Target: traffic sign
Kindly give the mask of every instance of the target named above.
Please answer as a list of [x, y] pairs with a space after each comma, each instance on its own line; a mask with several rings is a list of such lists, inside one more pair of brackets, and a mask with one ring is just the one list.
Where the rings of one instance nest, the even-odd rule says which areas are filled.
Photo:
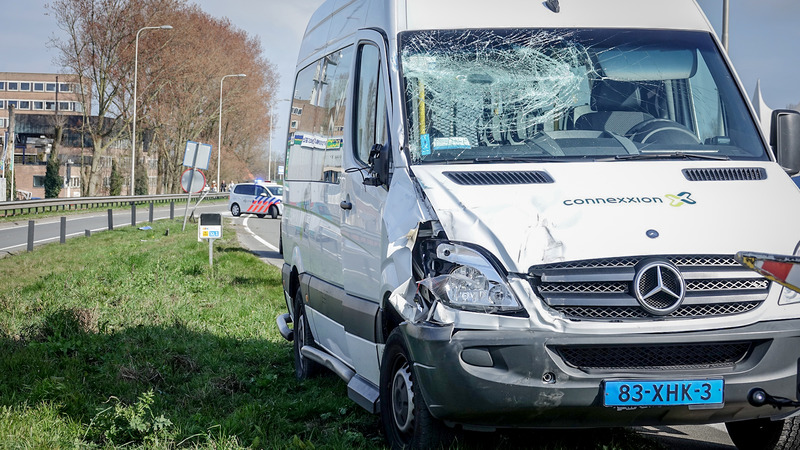
[[183, 162], [183, 166], [192, 167], [199, 169], [207, 170], [209, 166], [210, 156], [212, 148], [211, 144], [205, 144], [192, 141], [187, 141], [185, 151]]
[[[205, 188], [206, 184], [206, 180], [204, 174], [199, 170], [186, 169], [183, 173], [181, 177], [181, 186], [184, 192], [189, 192], [189, 186], [191, 181], [192, 190], [190, 192], [195, 193], [201, 192]], [[192, 172], [194, 174], [192, 177]]]
[[215, 213], [201, 213], [198, 229], [198, 239], [217, 239], [222, 237], [222, 223], [221, 214]]

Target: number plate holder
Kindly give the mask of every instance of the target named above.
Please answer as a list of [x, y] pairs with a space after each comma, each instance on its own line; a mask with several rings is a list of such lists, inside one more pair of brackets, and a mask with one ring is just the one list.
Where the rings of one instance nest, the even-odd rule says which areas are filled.
[[604, 406], [613, 407], [644, 406], [711, 405], [724, 403], [724, 379], [706, 379], [704, 380], [623, 380], [603, 381], [603, 392]]

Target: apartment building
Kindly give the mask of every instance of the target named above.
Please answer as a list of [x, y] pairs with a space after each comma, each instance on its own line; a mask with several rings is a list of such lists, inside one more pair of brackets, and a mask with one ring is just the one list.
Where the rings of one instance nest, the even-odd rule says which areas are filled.
[[0, 72], [0, 129], [8, 127], [8, 107], [13, 106], [16, 114], [39, 114], [56, 113], [68, 115], [81, 115], [83, 112], [80, 94], [81, 90], [77, 75], [29, 73]]
[[[81, 88], [77, 75], [5, 72], [0, 72], [0, 141], [9, 125], [9, 106], [13, 106], [15, 115], [15, 137], [13, 145], [6, 149], [14, 151], [15, 188], [18, 192], [17, 198], [43, 198], [46, 163], [52, 152], [57, 115], [63, 127], [63, 134], [59, 148], [60, 174], [65, 180], [59, 197], [73, 197], [81, 195], [82, 185], [81, 168], [92, 163], [91, 148], [91, 138], [82, 130], [83, 110], [81, 99]], [[130, 141], [124, 140], [113, 144], [99, 162], [101, 182], [100, 195], [108, 194], [112, 158], [116, 160], [123, 178], [130, 170]], [[150, 189], [154, 192], [157, 178], [156, 160], [147, 156], [143, 167], [147, 167]], [[125, 179], [123, 194], [128, 195], [129, 180]], [[90, 86], [86, 85], [82, 88], [90, 92]]]

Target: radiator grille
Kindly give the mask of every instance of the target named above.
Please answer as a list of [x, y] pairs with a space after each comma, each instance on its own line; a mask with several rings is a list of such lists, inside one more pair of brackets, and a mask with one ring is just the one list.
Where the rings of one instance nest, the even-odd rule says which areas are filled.
[[[581, 306], [559, 306], [552, 308], [569, 317], [589, 319], [642, 319], [652, 317], [641, 308], [625, 307]], [[758, 301], [748, 302], [725, 303], [694, 305], [683, 305], [668, 317], [679, 318], [688, 318], [733, 315], [748, 312], [758, 307], [762, 302]]]
[[610, 370], [652, 370], [703, 369], [729, 367], [743, 360], [750, 351], [752, 344], [748, 342], [731, 342], [729, 343], [716, 343], [661, 345], [621, 346], [564, 346], [556, 349], [561, 358], [570, 366], [581, 369]]
[[731, 255], [665, 255], [661, 256], [613, 258], [565, 262], [531, 267], [529, 271], [529, 281], [539, 297], [551, 308], [572, 320], [646, 320], [655, 318], [641, 306], [636, 297], [633, 284], [637, 265], [644, 259], [659, 259], [672, 264], [680, 271], [686, 283], [686, 296], [681, 306], [670, 314], [657, 317], [662, 320], [723, 316], [747, 313], [759, 307], [766, 298], [771, 284], [768, 280], [738, 264]]

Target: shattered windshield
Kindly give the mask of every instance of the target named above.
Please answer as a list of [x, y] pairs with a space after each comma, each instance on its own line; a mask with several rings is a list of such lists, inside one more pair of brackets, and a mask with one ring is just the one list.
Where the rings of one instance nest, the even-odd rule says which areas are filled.
[[693, 158], [759, 160], [769, 159], [743, 100], [710, 35], [698, 32], [649, 30], [436, 30], [400, 33], [400, 47], [405, 96], [409, 150], [413, 163], [622, 159]]

